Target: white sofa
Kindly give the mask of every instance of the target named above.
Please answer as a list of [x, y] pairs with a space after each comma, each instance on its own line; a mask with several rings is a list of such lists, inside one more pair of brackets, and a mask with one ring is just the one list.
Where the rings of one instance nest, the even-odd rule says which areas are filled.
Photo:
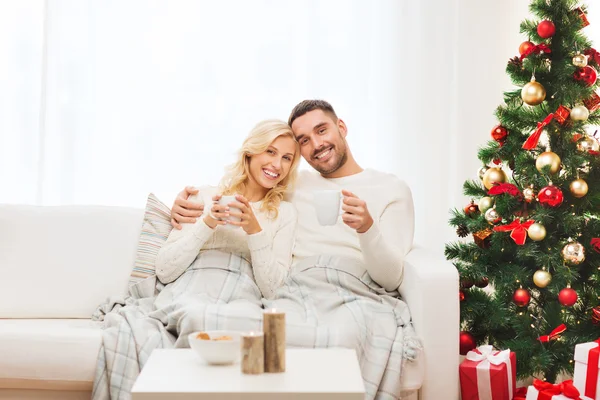
[[[0, 385], [0, 399], [90, 399], [97, 354], [102, 340], [99, 325], [89, 319], [95, 308], [109, 296], [125, 292], [136, 251], [144, 210], [130, 208], [89, 206], [41, 207], [17, 205], [0, 205]], [[417, 332], [423, 338], [424, 350], [418, 362], [405, 369], [403, 380], [406, 398], [428, 400], [452, 400], [458, 398], [458, 345], [459, 325], [458, 276], [455, 268], [440, 256], [435, 256], [419, 248], [414, 248], [407, 258], [405, 276], [401, 291], [411, 310]]]

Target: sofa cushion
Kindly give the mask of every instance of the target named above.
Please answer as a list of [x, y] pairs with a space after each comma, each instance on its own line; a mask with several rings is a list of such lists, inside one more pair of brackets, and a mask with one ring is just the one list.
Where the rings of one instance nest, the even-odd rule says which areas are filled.
[[119, 207], [83, 206], [50, 206], [0, 205], [0, 275], [5, 284], [0, 292], [0, 318], [89, 318], [100, 303], [109, 296], [125, 294], [134, 261], [142, 223], [143, 210]]
[[0, 319], [0, 388], [20, 388], [66, 390], [91, 390], [93, 383], [97, 358], [102, 340], [102, 331], [98, 322], [82, 319], [42, 319], [38, 320], [16, 319]]
[[155, 274], [155, 264], [158, 252], [167, 239], [171, 231], [172, 227], [170, 223], [170, 208], [160, 201], [152, 192], [148, 197], [144, 213], [142, 228], [139, 239], [136, 256], [130, 279], [130, 285], [134, 284]]

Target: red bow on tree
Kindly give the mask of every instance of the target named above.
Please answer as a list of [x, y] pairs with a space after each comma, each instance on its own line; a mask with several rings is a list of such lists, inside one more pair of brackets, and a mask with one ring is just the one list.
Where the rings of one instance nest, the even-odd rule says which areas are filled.
[[488, 190], [488, 194], [493, 195], [497, 195], [506, 193], [514, 197], [523, 197], [520, 191], [514, 184], [506, 183], [500, 183], [494, 182], [494, 186]]
[[537, 123], [537, 127], [533, 134], [529, 137], [523, 145], [522, 148], [527, 150], [531, 150], [535, 148], [539, 141], [542, 132], [545, 126], [547, 126], [552, 120], [555, 114], [551, 113], [541, 123], [539, 122]]
[[536, 379], [534, 379], [533, 385], [539, 392], [538, 400], [546, 399], [550, 400], [553, 396], [562, 394], [564, 396], [571, 399], [580, 399], [580, 393], [577, 388], [573, 387], [573, 381], [571, 380], [565, 381], [559, 384], [554, 385], [554, 384]]
[[590, 49], [585, 50], [584, 53], [587, 57], [588, 55], [588, 59], [594, 62], [599, 65], [600, 65], [600, 53], [593, 48], [588, 48]]
[[600, 238], [593, 238], [590, 243], [592, 247], [596, 252], [600, 253]]
[[540, 53], [550, 54], [551, 50], [547, 45], [542, 43], [542, 44], [537, 45], [530, 48], [521, 55], [520, 58], [521, 61], [525, 58], [534, 53], [542, 54]]
[[544, 343], [557, 339], [561, 334], [565, 332], [567, 328], [565, 324], [561, 324], [550, 333], [549, 335], [545, 335], [538, 337], [538, 341], [539, 340]]
[[531, 220], [521, 223], [518, 218], [511, 223], [507, 225], [497, 226], [493, 229], [498, 232], [502, 232], [511, 231], [510, 237], [512, 238], [517, 245], [524, 245], [526, 238], [527, 234], [527, 230], [535, 221]]

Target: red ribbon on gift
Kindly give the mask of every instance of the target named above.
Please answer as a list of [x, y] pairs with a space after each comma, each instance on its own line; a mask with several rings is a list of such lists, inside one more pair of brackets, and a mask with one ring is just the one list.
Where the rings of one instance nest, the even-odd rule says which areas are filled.
[[600, 238], [593, 238], [590, 243], [592, 247], [596, 252], [600, 253]]
[[510, 237], [512, 238], [517, 245], [524, 245], [526, 238], [527, 234], [527, 230], [535, 221], [531, 220], [521, 223], [518, 218], [511, 223], [507, 225], [497, 226], [493, 229], [498, 232], [502, 232], [511, 231]]
[[539, 391], [538, 400], [551, 400], [553, 396], [562, 394], [564, 396], [571, 399], [579, 399], [580, 394], [577, 388], [574, 387], [572, 380], [565, 381], [559, 384], [554, 385], [554, 384], [536, 379], [534, 379], [533, 386]]
[[522, 147], [523, 149], [530, 150], [534, 149], [537, 145], [544, 127], [548, 125], [552, 120], [555, 114], [551, 113], [541, 123], [539, 122], [537, 123], [537, 127], [533, 134], [526, 140]]
[[561, 334], [565, 332], [567, 328], [565, 324], [561, 324], [561, 325], [554, 329], [549, 335], [545, 335], [538, 337], [538, 341], [539, 340], [543, 343], [549, 342], [549, 341], [557, 339]]
[[586, 373], [586, 383], [584, 395], [595, 399], [597, 390], [598, 368], [600, 357], [600, 339], [598, 339], [594, 342], [599, 344], [599, 346], [591, 349], [588, 353], [588, 361]]
[[584, 54], [589, 57], [587, 58], [599, 65], [600, 65], [600, 53], [593, 48], [590, 48], [586, 50], [585, 49]]
[[522, 193], [514, 184], [506, 183], [500, 183], [494, 182], [494, 186], [488, 190], [488, 195], [497, 195], [506, 193], [514, 197], [522, 197]]
[[521, 61], [525, 58], [534, 53], [538, 53], [539, 54], [543, 53], [550, 54], [551, 50], [546, 44], [542, 43], [542, 44], [537, 45], [530, 48], [521, 55], [520, 58]]
[[513, 400], [526, 400], [527, 390], [528, 390], [527, 387], [521, 387], [517, 389], [515, 393], [515, 398], [514, 396]]

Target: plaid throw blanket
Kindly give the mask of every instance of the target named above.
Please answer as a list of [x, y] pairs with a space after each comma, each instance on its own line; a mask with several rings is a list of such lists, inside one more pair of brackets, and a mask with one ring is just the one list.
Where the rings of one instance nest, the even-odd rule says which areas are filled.
[[[400, 399], [400, 377], [403, 363], [414, 358], [419, 345], [410, 321], [410, 315], [406, 304], [400, 300], [397, 292], [388, 293], [372, 281], [362, 266], [351, 260], [321, 256], [295, 266], [284, 286], [279, 289], [272, 300], [261, 299], [260, 292], [254, 282], [250, 264], [238, 256], [212, 251], [201, 254], [187, 271], [176, 281], [162, 288], [159, 283], [155, 289], [150, 278], [131, 288], [131, 297], [117, 300], [113, 299], [99, 308], [94, 318], [105, 320], [104, 343], [99, 357], [93, 394], [93, 399], [129, 399], [133, 383], [153, 349], [161, 347], [188, 347], [187, 335], [193, 331], [219, 329], [250, 330], [262, 329], [262, 307], [280, 309], [286, 313], [287, 346], [292, 347], [347, 347], [356, 349], [367, 393], [366, 399]], [[155, 290], [161, 290], [157, 297], [152, 296]]]

